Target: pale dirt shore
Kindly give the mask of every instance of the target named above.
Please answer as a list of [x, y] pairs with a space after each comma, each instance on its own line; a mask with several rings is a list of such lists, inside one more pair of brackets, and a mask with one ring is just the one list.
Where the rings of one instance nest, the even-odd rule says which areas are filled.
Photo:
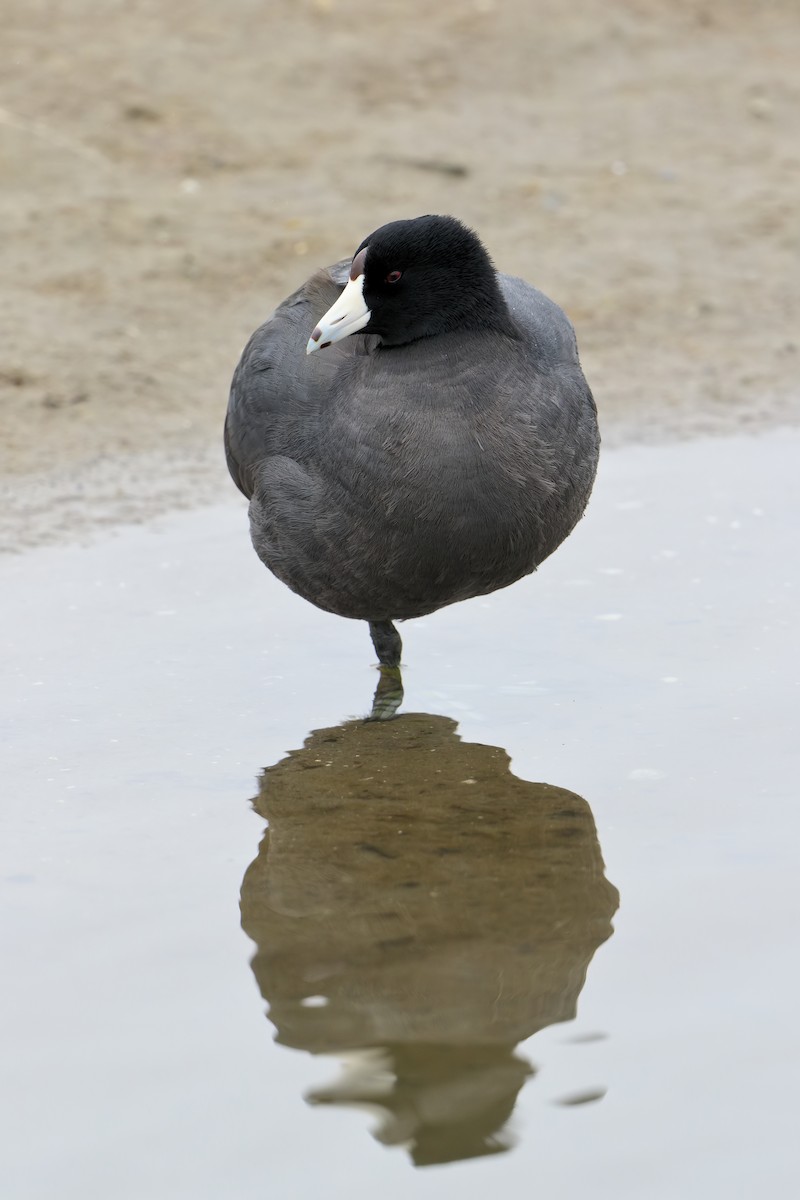
[[4, 50], [0, 90], [0, 219], [5, 234], [0, 277], [0, 418], [2, 425], [0, 541], [10, 549], [87, 535], [98, 528], [229, 495], [219, 437], [231, 371], [251, 329], [316, 267], [351, 253], [367, 232], [388, 219], [431, 211], [455, 213], [479, 230], [499, 268], [527, 277], [564, 306], [577, 327], [584, 367], [598, 399], [606, 444], [800, 423], [799, 187], [800, 20], [795, 1], [695, 0], [482, 0], [375, 4], [360, 0], [189, 0], [128, 2], [1, 0]]

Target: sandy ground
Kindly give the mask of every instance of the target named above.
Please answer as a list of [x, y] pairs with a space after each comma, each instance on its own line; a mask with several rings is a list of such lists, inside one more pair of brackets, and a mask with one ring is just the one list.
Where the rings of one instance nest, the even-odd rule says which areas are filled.
[[4, 55], [0, 81], [0, 218], [5, 235], [0, 283], [3, 542], [12, 547], [83, 534], [93, 527], [209, 499], [227, 486], [219, 443], [229, 378], [245, 338], [273, 305], [317, 267], [351, 252], [371, 229], [389, 219], [432, 211], [456, 213], [479, 230], [500, 268], [526, 276], [564, 305], [577, 327], [584, 365], [598, 399], [607, 443], [800, 421], [797, 186], [800, 29], [796, 0], [572, 0], [452, 0], [375, 3], [361, 0], [102, 0], [0, 0]]

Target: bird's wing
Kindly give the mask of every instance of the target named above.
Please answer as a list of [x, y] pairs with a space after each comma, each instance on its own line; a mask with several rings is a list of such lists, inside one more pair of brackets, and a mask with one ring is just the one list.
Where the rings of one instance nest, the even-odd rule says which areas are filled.
[[353, 347], [332, 347], [324, 353], [306, 357], [306, 346], [311, 332], [318, 320], [336, 300], [348, 279], [349, 259], [319, 271], [274, 311], [249, 339], [233, 376], [224, 431], [224, 442], [228, 469], [237, 486], [249, 499], [252, 495], [256, 473], [265, 459], [278, 455], [301, 456], [305, 432], [315, 417], [341, 364], [342, 354], [352, 354]]

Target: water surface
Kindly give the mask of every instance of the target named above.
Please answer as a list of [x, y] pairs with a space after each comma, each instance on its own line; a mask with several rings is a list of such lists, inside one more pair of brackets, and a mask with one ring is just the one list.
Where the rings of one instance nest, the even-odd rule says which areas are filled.
[[376, 679], [367, 629], [318, 612], [276, 584], [253, 556], [238, 502], [115, 533], [87, 548], [52, 548], [5, 560], [2, 570], [4, 830], [0, 852], [3, 963], [2, 1195], [17, 1197], [424, 1196], [522, 1195], [693, 1198], [794, 1191], [797, 1035], [798, 662], [798, 434], [768, 435], [607, 453], [590, 515], [533, 579], [405, 626], [404, 717], [382, 725], [362, 725]]

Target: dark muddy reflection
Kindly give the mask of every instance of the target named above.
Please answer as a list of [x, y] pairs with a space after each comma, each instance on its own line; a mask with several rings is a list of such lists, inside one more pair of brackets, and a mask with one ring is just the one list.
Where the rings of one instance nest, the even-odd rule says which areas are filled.
[[381, 1112], [376, 1137], [385, 1144], [404, 1144], [417, 1165], [471, 1158], [507, 1150], [512, 1142], [503, 1131], [531, 1065], [514, 1053], [516, 1045], [547, 1025], [572, 1019], [593, 952], [610, 936], [619, 893], [606, 879], [592, 815], [586, 800], [562, 788], [517, 779], [503, 749], [460, 741], [454, 720], [410, 713], [388, 723], [353, 723], [314, 732], [302, 747], [263, 772], [255, 808], [270, 822], [256, 858], [244, 875], [241, 900], [243, 929], [258, 945], [252, 967], [280, 1044], [344, 1058], [340, 1080], [306, 1097], [312, 1103], [369, 1105]]

